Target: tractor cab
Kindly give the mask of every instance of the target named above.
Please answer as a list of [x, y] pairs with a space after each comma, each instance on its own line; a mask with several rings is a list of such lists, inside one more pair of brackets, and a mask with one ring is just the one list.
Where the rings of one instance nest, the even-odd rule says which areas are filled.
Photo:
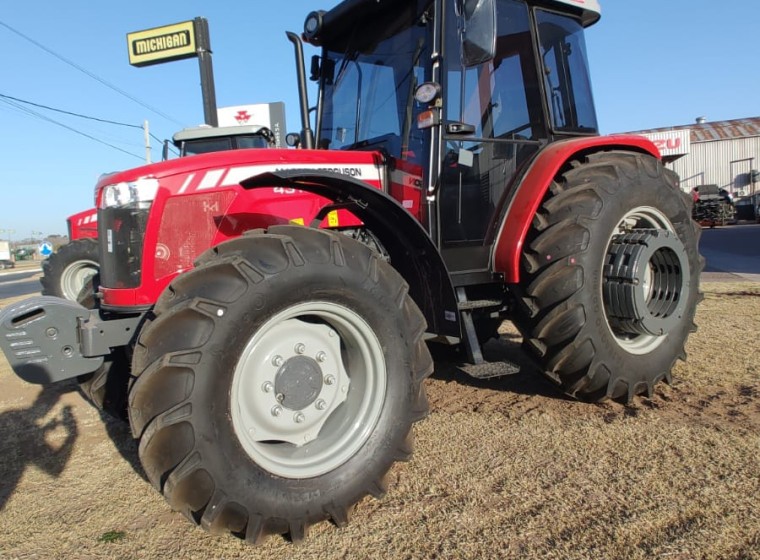
[[418, 216], [437, 245], [451, 273], [481, 271], [487, 275], [490, 253], [516, 178], [543, 146], [561, 138], [598, 134], [583, 33], [584, 28], [599, 19], [599, 5], [594, 1], [479, 0], [369, 2], [360, 0], [344, 2], [330, 12], [313, 12], [306, 20], [304, 38], [323, 49], [320, 57], [312, 63], [312, 79], [319, 80], [320, 94], [316, 114], [316, 147], [343, 150], [378, 150], [384, 154], [392, 175], [401, 173], [403, 182], [419, 186], [426, 201]]
[[174, 134], [172, 141], [175, 146], [180, 152], [180, 157], [229, 150], [255, 148], [275, 148], [275, 140], [274, 135], [270, 129], [264, 126], [256, 125], [246, 125], [219, 127], [206, 126], [186, 128]]

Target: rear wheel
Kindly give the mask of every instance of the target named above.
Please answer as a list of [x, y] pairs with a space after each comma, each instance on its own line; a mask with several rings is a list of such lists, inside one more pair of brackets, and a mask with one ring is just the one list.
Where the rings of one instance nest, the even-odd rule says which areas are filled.
[[541, 363], [546, 374], [570, 395], [589, 400], [618, 399], [628, 400], [640, 393], [652, 394], [656, 382], [667, 379], [676, 360], [685, 357], [684, 345], [689, 333], [696, 329], [693, 320], [699, 295], [699, 276], [703, 262], [697, 251], [700, 229], [691, 218], [691, 199], [679, 190], [672, 175], [655, 158], [633, 153], [613, 152], [594, 155], [565, 172], [552, 186], [536, 216], [527, 238], [522, 263], [523, 283], [515, 288], [520, 297], [514, 319], [522, 332], [528, 349]]
[[141, 333], [132, 364], [137, 378], [130, 391], [129, 410], [133, 433], [140, 438], [139, 455], [148, 476], [173, 507], [209, 531], [232, 533], [255, 543], [268, 534], [287, 534], [300, 541], [311, 524], [328, 519], [344, 525], [351, 507], [367, 494], [382, 495], [384, 475], [395, 461], [409, 458], [411, 426], [428, 412], [422, 380], [432, 372], [432, 360], [422, 339], [426, 324], [400, 276], [372, 250], [343, 235], [300, 227], [281, 226], [222, 244], [201, 256], [195, 269], [175, 279], [157, 303], [154, 318]]
[[92, 239], [84, 238], [69, 242], [43, 262], [43, 275], [40, 281], [42, 285], [42, 294], [60, 297], [73, 301], [77, 301], [78, 296], [89, 280], [99, 272], [99, 258], [97, 242]]

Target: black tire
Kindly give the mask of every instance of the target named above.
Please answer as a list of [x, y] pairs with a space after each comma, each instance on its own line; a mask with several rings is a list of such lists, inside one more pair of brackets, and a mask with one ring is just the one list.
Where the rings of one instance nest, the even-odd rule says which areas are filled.
[[[130, 373], [131, 361], [131, 349], [123, 347], [113, 349], [111, 354], [105, 357], [104, 363], [94, 372], [77, 378], [79, 390], [88, 401], [98, 409], [113, 417], [123, 421], [127, 421], [127, 403], [128, 389], [131, 377]], [[79, 294], [77, 302], [88, 309], [96, 309], [98, 302], [95, 295], [99, 275], [97, 274], [88, 279]]]
[[[175, 509], [210, 532], [229, 532], [256, 544], [267, 534], [288, 534], [294, 542], [303, 539], [310, 525], [329, 518], [342, 527], [353, 505], [366, 495], [382, 496], [384, 476], [394, 462], [411, 457], [411, 427], [428, 413], [423, 381], [432, 371], [434, 365], [423, 339], [426, 321], [408, 294], [408, 286], [392, 267], [369, 248], [341, 234], [293, 226], [278, 226], [221, 244], [200, 256], [194, 269], [176, 278], [156, 303], [155, 316], [141, 332], [133, 359], [134, 383], [129, 394], [129, 414], [134, 436], [140, 438], [139, 455], [149, 479]], [[340, 341], [317, 352], [328, 326]], [[348, 385], [345, 400], [340, 406], [329, 396]], [[305, 344], [288, 341], [290, 333]]]
[[128, 417], [127, 412], [127, 404], [128, 388], [130, 381], [130, 363], [129, 352], [125, 347], [113, 349], [110, 355], [106, 357], [104, 363], [95, 372], [77, 378], [79, 390], [92, 405], [116, 419], [126, 421]]
[[[699, 277], [704, 262], [697, 250], [701, 230], [691, 218], [691, 199], [677, 187], [675, 175], [650, 156], [625, 152], [607, 152], [593, 155], [568, 167], [553, 183], [534, 220], [526, 240], [521, 267], [522, 283], [514, 288], [519, 296], [513, 320], [523, 334], [526, 348], [538, 360], [546, 374], [568, 394], [584, 400], [599, 401], [610, 398], [630, 401], [636, 394], [652, 394], [656, 383], [664, 379], [669, 382], [673, 364], [686, 356], [684, 348], [688, 334], [696, 329], [693, 319], [699, 299]], [[624, 266], [625, 252], [643, 255]], [[676, 288], [667, 291], [663, 284]]]
[[43, 275], [40, 280], [42, 287], [42, 294], [59, 297], [73, 301], [77, 301], [78, 296], [89, 278], [98, 273], [99, 269], [98, 243], [89, 237], [72, 241], [61, 247], [42, 263]]

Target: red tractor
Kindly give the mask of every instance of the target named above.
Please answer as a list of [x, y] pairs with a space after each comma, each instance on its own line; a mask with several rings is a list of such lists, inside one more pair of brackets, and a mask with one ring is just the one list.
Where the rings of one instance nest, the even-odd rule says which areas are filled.
[[[43, 262], [43, 275], [40, 280], [43, 294], [76, 301], [87, 284], [99, 271], [97, 207], [72, 215], [67, 220], [69, 241]], [[186, 128], [173, 135], [173, 142], [182, 157], [223, 150], [258, 148], [271, 148], [275, 146], [275, 139], [273, 133], [268, 127], [257, 125], [242, 125], [238, 126], [214, 127], [205, 126]], [[163, 159], [168, 159], [168, 141], [165, 141]]]
[[172, 506], [209, 531], [228, 532], [255, 543], [269, 533], [302, 539], [310, 525], [329, 519], [342, 526], [359, 499], [384, 493], [383, 477], [394, 462], [410, 458], [412, 425], [427, 415], [424, 380], [434, 370], [427, 341], [461, 345], [474, 365], [484, 364], [481, 347], [506, 317], [521, 330], [525, 349], [562, 392], [589, 401], [651, 395], [657, 382], [668, 379], [691, 331], [699, 294], [698, 226], [691, 219], [691, 198], [680, 190], [676, 176], [664, 168], [655, 146], [641, 136], [599, 137], [585, 53], [584, 28], [600, 19], [597, 0], [345, 0], [331, 10], [308, 15], [303, 40], [322, 49], [310, 67], [319, 85], [315, 133], [310, 128], [301, 39], [291, 33], [298, 60], [303, 150], [233, 150], [164, 162], [108, 176], [97, 185], [101, 278], [95, 311], [56, 298], [35, 298], [6, 308], [0, 316], [2, 348], [16, 373], [30, 382], [49, 383], [77, 377], [95, 403], [117, 414], [126, 409], [146, 475]]

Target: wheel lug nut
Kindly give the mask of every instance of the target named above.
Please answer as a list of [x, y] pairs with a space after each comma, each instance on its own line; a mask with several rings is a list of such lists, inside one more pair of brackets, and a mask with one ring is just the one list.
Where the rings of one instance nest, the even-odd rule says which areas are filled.
[[306, 347], [303, 343], [299, 343], [295, 345], [294, 350], [297, 354], [302, 354], [306, 351]]
[[278, 393], [275, 397], [278, 402], [281, 403], [284, 401], [284, 394], [280, 393]]
[[271, 409], [271, 415], [275, 417], [279, 417], [281, 415], [282, 411], [283, 410], [281, 406], [277, 405]]
[[304, 414], [300, 412], [299, 412], [294, 415], [294, 421], [297, 423], [303, 423], [306, 419]]
[[284, 363], [284, 359], [282, 358], [283, 357], [278, 355], [272, 358], [272, 365], [276, 367], [280, 367]]
[[263, 382], [262, 389], [265, 393], [269, 393], [272, 392], [273, 388], [274, 388], [272, 383], [268, 381], [264, 383]]
[[327, 405], [327, 404], [324, 400], [320, 399], [316, 401], [315, 405], [316, 409], [322, 411], [326, 409]]
[[321, 351], [316, 355], [316, 360], [321, 363], [325, 362], [327, 358], [327, 354], [325, 352]]
[[334, 376], [333, 375], [329, 375], [324, 378], [324, 383], [329, 386], [330, 386], [334, 384], [336, 380]]

